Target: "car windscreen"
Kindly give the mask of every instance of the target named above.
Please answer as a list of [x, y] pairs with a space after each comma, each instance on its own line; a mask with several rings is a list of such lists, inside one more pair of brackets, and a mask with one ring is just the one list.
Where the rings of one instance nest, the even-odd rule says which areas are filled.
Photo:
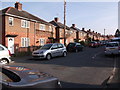
[[120, 42], [120, 39], [112, 39], [109, 41], [114, 42]]
[[69, 43], [68, 46], [70, 47], [74, 47], [75, 45], [75, 43]]
[[106, 47], [117, 47], [118, 45], [118, 43], [108, 43], [107, 42]]
[[91, 42], [91, 44], [97, 43], [95, 42]]
[[47, 44], [45, 45], [40, 48], [41, 50], [45, 49], [46, 50], [50, 49], [53, 44]]
[[6, 75], [0, 71], [0, 78], [2, 81], [9, 82], [13, 82], [13, 80], [11, 79]]
[[9, 70], [2, 68], [0, 72], [0, 76], [2, 76], [2, 81], [11, 82], [19, 82], [21, 80], [19, 76], [13, 72]]

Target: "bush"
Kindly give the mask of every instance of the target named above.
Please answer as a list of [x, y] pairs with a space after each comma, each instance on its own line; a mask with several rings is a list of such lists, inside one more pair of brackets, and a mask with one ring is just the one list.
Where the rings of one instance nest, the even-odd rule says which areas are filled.
[[85, 46], [85, 42], [84, 41], [80, 41], [81, 45]]

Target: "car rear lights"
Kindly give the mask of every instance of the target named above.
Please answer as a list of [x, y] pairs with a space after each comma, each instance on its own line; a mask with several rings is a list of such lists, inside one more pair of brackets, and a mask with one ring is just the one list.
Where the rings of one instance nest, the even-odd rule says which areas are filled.
[[8, 50], [10, 56], [12, 56], [10, 50]]
[[117, 48], [120, 50], [120, 47]]

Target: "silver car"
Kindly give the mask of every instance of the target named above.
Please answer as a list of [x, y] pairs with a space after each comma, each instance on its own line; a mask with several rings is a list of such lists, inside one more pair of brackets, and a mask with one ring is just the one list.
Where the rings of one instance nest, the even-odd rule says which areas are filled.
[[34, 50], [32, 54], [33, 58], [43, 59], [47, 58], [45, 59], [49, 60], [53, 57], [60, 56], [64, 56], [64, 58], [67, 54], [67, 51], [65, 46], [63, 44], [59, 43], [53, 43], [49, 44], [46, 44], [39, 49], [35, 51]]
[[105, 55], [114, 54], [120, 54], [120, 46], [119, 42], [110, 42], [106, 44], [105, 49]]

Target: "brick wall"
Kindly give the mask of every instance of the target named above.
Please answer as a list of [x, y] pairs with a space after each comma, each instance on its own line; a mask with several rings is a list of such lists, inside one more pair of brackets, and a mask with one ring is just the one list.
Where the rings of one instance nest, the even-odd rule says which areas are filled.
[[2, 16], [0, 14], [0, 44], [2, 44]]
[[[21, 19], [17, 18], [14, 18], [14, 25], [12, 26], [10, 26], [8, 20], [9, 22], [8, 18], [9, 20], [9, 16], [6, 16], [5, 19], [5, 28], [6, 32], [5, 35], [9, 35], [8, 34], [12, 35], [16, 35], [18, 36], [14, 37], [15, 50], [16, 50], [16, 48], [22, 47], [21, 44], [21, 38], [25, 37], [30, 39], [30, 46], [39, 46], [40, 44], [41, 43], [36, 43], [38, 39], [39, 41], [40, 38], [44, 38], [46, 42], [45, 43], [48, 41], [48, 37], [52, 37], [52, 33], [49, 31], [49, 27], [50, 26], [46, 25], [46, 30], [45, 31], [39, 30], [39, 23], [37, 23], [30, 21], [30, 28], [25, 28], [21, 27]], [[6, 46], [8, 46], [8, 39], [6, 36], [5, 43], [6, 41]], [[27, 50], [25, 49], [24, 49], [25, 51]], [[21, 49], [17, 49], [18, 50], [19, 50]], [[54, 33], [55, 35], [55, 32]]]

